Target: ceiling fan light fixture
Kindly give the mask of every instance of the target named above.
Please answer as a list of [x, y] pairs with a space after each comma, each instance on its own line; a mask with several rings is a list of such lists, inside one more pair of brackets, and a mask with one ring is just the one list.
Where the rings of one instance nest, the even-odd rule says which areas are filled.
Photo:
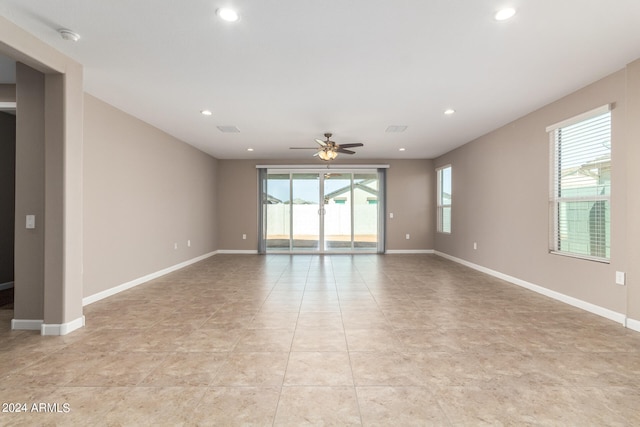
[[326, 148], [328, 149], [324, 149], [319, 152], [318, 156], [321, 160], [328, 161], [335, 159], [337, 157], [338, 153], [332, 149]]
[[[330, 139], [332, 134], [328, 132], [324, 134], [326, 141], [315, 139], [315, 141], [320, 147], [315, 147], [316, 151], [313, 155], [313, 157], [317, 157], [324, 161], [329, 161], [337, 158], [339, 153], [347, 154], [351, 155], [357, 153], [349, 148], [361, 147], [365, 144], [361, 143], [354, 143], [338, 144]], [[315, 149], [311, 147], [288, 147], [291, 149]]]

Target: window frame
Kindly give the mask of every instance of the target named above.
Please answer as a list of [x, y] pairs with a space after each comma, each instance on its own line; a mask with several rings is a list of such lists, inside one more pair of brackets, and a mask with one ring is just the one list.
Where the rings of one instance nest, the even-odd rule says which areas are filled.
[[[609, 216], [611, 211], [611, 177], [609, 177], [609, 194], [589, 196], [561, 196], [561, 169], [558, 168], [562, 155], [558, 146], [559, 142], [558, 132], [567, 127], [591, 120], [609, 113], [608, 129], [609, 133], [609, 156], [612, 157], [613, 123], [611, 112], [613, 104], [607, 104], [549, 126], [545, 129], [549, 135], [550, 170], [549, 189], [549, 253], [569, 257], [604, 263], [610, 263], [611, 255], [611, 248], [609, 244], [609, 256], [596, 256], [568, 250], [563, 250], [560, 245], [561, 240], [561, 220], [560, 215], [562, 203], [579, 202], [595, 202], [604, 201], [608, 204]], [[605, 239], [611, 239], [611, 224], [607, 224]]]
[[[440, 167], [436, 168], [437, 194], [437, 232], [444, 234], [452, 234], [452, 223], [453, 179], [453, 169], [451, 163]], [[449, 195], [449, 203], [444, 203], [443, 192], [443, 174], [446, 169], [450, 169], [451, 191]], [[444, 211], [447, 207], [449, 210], [449, 230], [444, 230]]]

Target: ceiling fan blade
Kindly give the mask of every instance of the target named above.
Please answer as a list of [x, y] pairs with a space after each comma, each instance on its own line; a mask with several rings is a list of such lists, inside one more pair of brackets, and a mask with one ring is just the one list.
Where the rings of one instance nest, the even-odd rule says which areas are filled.
[[340, 153], [349, 154], [355, 154], [355, 151], [343, 149], [344, 148], [338, 148], [336, 151]]
[[359, 147], [363, 146], [365, 144], [361, 143], [351, 143], [347, 144], [340, 144], [341, 149], [342, 148]]
[[312, 147], [289, 147], [289, 149], [291, 149], [298, 150], [296, 149], [304, 150], [311, 149], [316, 150], [316, 148]]
[[326, 142], [319, 139], [315, 139], [315, 140], [320, 146], [325, 147], [327, 145]]
[[319, 155], [322, 151], [323, 150], [318, 150], [317, 152], [313, 154], [314, 157], [319, 156]]

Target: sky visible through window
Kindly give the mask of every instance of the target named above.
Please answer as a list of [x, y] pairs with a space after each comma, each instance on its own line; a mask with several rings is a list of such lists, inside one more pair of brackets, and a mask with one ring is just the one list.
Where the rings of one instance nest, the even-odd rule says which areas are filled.
[[451, 166], [446, 168], [442, 169], [442, 173], [441, 177], [442, 181], [442, 198], [443, 198], [442, 202], [445, 204], [451, 204]]
[[[295, 199], [301, 199], [309, 202], [318, 203], [319, 193], [319, 178], [294, 179]], [[290, 196], [289, 185], [289, 175], [268, 175], [267, 193], [271, 196], [285, 202], [289, 201]], [[324, 192], [327, 194], [350, 185], [350, 178], [349, 174], [345, 174], [345, 178], [324, 179]]]

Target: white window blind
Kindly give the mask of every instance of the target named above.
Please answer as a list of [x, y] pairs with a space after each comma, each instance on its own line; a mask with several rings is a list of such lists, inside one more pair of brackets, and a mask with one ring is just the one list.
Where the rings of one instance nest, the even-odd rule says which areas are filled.
[[452, 167], [449, 165], [438, 169], [437, 170], [437, 231], [444, 233], [451, 233], [452, 185]]
[[611, 108], [607, 105], [547, 128], [550, 133], [552, 170], [550, 198], [550, 213], [553, 225], [550, 235], [550, 248], [552, 252], [605, 261], [610, 258], [610, 205], [611, 183]]

